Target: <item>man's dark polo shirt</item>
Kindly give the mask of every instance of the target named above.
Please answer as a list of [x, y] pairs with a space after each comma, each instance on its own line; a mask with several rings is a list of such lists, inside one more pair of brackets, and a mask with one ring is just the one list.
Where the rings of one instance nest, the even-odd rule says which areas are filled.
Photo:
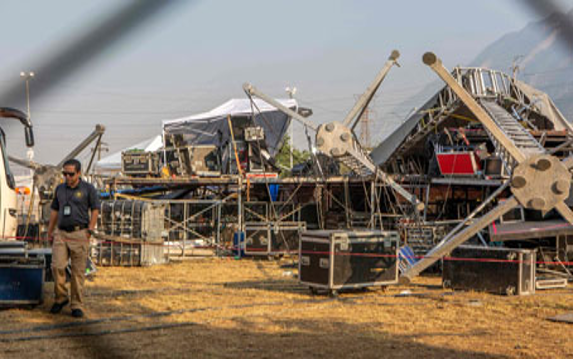
[[[58, 227], [63, 228], [77, 226], [87, 227], [89, 223], [89, 210], [100, 209], [100, 201], [99, 196], [95, 188], [90, 184], [80, 180], [77, 186], [74, 188], [69, 187], [66, 183], [60, 184], [56, 189], [54, 198], [50, 208], [58, 212]], [[65, 217], [63, 209], [65, 205], [70, 205], [71, 209], [71, 214]]]

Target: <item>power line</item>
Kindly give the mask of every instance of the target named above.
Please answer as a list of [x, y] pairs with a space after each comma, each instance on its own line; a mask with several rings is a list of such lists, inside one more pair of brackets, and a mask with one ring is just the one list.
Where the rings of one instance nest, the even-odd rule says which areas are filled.
[[[48, 124], [33, 125], [37, 129], [40, 128], [52, 129], [56, 126], [60, 126], [70, 128], [70, 127], [75, 128], [88, 128], [93, 129], [94, 125], [92, 123], [88, 124], [80, 124], [58, 123], [52, 123]], [[133, 126], [142, 127], [161, 127], [161, 123], [152, 124], [146, 123], [119, 123], [115, 122], [110, 124], [106, 124], [105, 122], [101, 122], [107, 127], [113, 128], [120, 127], [135, 127]], [[55, 129], [53, 130], [61, 131], [61, 129]]]
[[573, 85], [573, 83], [572, 81], [570, 82], [556, 84], [544, 85], [538, 85], [542, 88], [551, 88], [565, 86]]
[[[162, 101], [211, 101], [217, 99], [217, 96], [211, 97], [200, 97], [196, 95], [182, 96], [168, 96], [157, 94], [145, 94], [131, 93], [115, 91], [97, 91], [79, 92], [73, 92], [70, 96], [65, 92], [58, 93], [54, 94], [46, 94], [45, 97], [62, 97], [69, 96], [92, 97], [100, 95], [124, 98], [144, 99], [146, 100], [150, 99]], [[194, 91], [186, 90], [192, 93], [196, 92], [200, 92], [200, 90]], [[74, 89], [73, 87], [70, 88]]]
[[35, 113], [43, 113], [52, 114], [50, 113], [59, 114], [83, 114], [106, 115], [144, 115], [149, 114], [153, 115], [172, 114], [176, 114], [189, 113], [189, 111], [182, 110], [178, 111], [116, 111], [84, 110], [44, 110], [36, 110]]
[[[522, 76], [533, 76], [538, 75], [551, 73], [568, 71], [569, 69], [565, 68], [561, 69], [555, 69], [544, 71], [539, 72], [523, 73]], [[570, 69], [571, 70], [572, 72], [572, 69]]]

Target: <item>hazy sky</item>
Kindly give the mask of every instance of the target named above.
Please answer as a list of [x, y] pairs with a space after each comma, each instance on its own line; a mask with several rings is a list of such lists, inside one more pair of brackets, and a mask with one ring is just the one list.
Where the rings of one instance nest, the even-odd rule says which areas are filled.
[[[149, 21], [137, 31], [70, 76], [42, 98], [34, 98], [34, 82], [43, 80], [40, 73], [31, 83], [31, 111], [36, 133], [36, 160], [55, 163], [100, 123], [107, 127], [105, 138], [112, 152], [161, 132], [161, 119], [169, 119], [209, 110], [233, 97], [244, 97], [241, 84], [248, 81], [272, 96], [287, 97], [284, 90], [287, 85], [297, 87], [296, 97], [302, 105], [314, 109], [313, 121], [341, 120], [353, 104], [355, 95], [362, 93], [382, 66], [393, 49], [399, 49], [401, 68], [393, 68], [380, 90], [374, 104], [372, 139], [379, 139], [383, 128], [402, 120], [409, 109], [390, 110], [436, 77], [421, 63], [421, 55], [430, 49], [440, 56], [448, 67], [469, 62], [487, 45], [506, 33], [519, 30], [529, 22], [540, 18], [517, 0], [351, 1], [225, 1], [183, 1]], [[0, 5], [3, 16], [0, 34], [0, 87], [22, 82], [22, 103], [1, 106], [17, 106], [25, 111], [24, 84], [19, 77], [20, 70], [31, 71], [48, 55], [79, 34], [86, 32], [96, 20], [117, 9], [118, 1], [3, 0]], [[11, 127], [8, 134], [10, 153], [24, 157], [22, 129]], [[572, 6], [572, 1], [561, 1], [565, 11]], [[301, 130], [296, 130], [297, 138], [301, 140]]]

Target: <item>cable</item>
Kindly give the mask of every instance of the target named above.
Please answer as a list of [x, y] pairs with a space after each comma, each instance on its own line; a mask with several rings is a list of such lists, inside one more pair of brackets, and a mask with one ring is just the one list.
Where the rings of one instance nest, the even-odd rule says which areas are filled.
[[562, 68], [564, 69], [554, 69], [543, 71], [538, 72], [522, 73], [521, 76], [533, 76], [538, 75], [551, 73], [568, 71], [572, 69]]

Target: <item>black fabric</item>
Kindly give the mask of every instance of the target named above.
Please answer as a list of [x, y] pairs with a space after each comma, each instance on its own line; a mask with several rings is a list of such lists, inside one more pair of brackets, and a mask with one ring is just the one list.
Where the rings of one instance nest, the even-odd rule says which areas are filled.
[[[56, 189], [53, 201], [51, 205], [52, 210], [58, 211], [58, 228], [72, 228], [77, 226], [84, 227], [88, 226], [90, 218], [89, 210], [100, 209], [100, 201], [98, 193], [94, 187], [90, 184], [81, 180], [75, 188], [71, 188], [66, 184], [60, 184]], [[71, 207], [71, 214], [68, 216], [64, 216], [63, 209], [67, 204]]]

